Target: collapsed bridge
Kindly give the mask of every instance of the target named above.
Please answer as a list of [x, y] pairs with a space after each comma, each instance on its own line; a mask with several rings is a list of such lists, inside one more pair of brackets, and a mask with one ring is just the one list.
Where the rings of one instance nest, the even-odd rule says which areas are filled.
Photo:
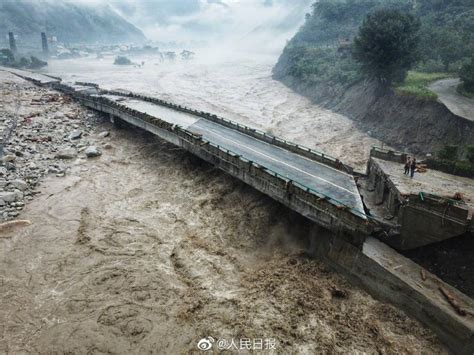
[[325, 228], [337, 233], [348, 235], [355, 242], [361, 242], [373, 229], [364, 211], [364, 207], [353, 174], [353, 169], [334, 158], [257, 130], [209, 113], [195, 110], [158, 99], [128, 92], [100, 90], [85, 83], [79, 86], [71, 86], [55, 82], [53, 87], [69, 94], [87, 107], [109, 115], [113, 122], [123, 121], [147, 131], [167, 141], [188, 151], [233, 176], [241, 180]]
[[[8, 70], [41, 86], [49, 86], [71, 96], [84, 105], [109, 116], [114, 123], [127, 122], [188, 151], [282, 203], [311, 220], [335, 233], [311, 233], [310, 240], [314, 248], [311, 253], [323, 259], [338, 270], [345, 273], [356, 283], [363, 286], [377, 297], [397, 305], [432, 329], [450, 349], [459, 354], [471, 354], [474, 347], [474, 327], [472, 319], [465, 316], [472, 314], [473, 304], [471, 299], [376, 239], [367, 236], [384, 227], [381, 221], [366, 215], [367, 209], [359, 192], [353, 169], [333, 158], [260, 131], [205, 112], [194, 110], [158, 99], [127, 92], [102, 90], [95, 84], [87, 83], [63, 84], [60, 79], [36, 73], [14, 70]], [[382, 200], [390, 210], [399, 209], [415, 216], [426, 213], [436, 219], [423, 219], [421, 225], [430, 225], [431, 230], [440, 226], [432, 221], [443, 223], [445, 229], [462, 230], [472, 225], [470, 219], [465, 223], [464, 213], [455, 209], [447, 214], [446, 209], [441, 217], [429, 210], [431, 204], [409, 201], [399, 206], [396, 202], [397, 191], [377, 167], [384, 155], [392, 156], [393, 152], [382, 152], [376, 149], [371, 155], [367, 183], [376, 185], [373, 194], [376, 200]], [[452, 300], [463, 307], [464, 316], [453, 306]], [[462, 216], [459, 222], [451, 217]], [[397, 159], [395, 169], [401, 165]]]
[[18, 70], [10, 70], [15, 74], [38, 84], [50, 86], [71, 96], [85, 106], [108, 115], [111, 121], [117, 123], [124, 122], [147, 131], [166, 141], [182, 148], [244, 182], [332, 232], [345, 236], [353, 243], [359, 245], [372, 233], [374, 226], [365, 212], [363, 202], [353, 172], [353, 168], [335, 158], [255, 129], [206, 112], [195, 110], [156, 98], [144, 96], [130, 92], [103, 90], [93, 83], [63, 84], [60, 79], [37, 73], [28, 73]]

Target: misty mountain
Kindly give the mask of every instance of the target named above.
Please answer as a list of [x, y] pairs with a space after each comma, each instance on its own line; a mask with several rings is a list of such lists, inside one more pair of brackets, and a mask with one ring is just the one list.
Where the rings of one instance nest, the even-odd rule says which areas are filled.
[[267, 44], [284, 41], [303, 23], [305, 13], [309, 11], [312, 0], [258, 0], [246, 1], [224, 0], [109, 0], [112, 7], [131, 23], [139, 25], [149, 38], [161, 41], [178, 41], [185, 42], [197, 37], [202, 41], [220, 43], [251, 40], [253, 43], [262, 40]]
[[143, 32], [128, 22], [108, 5], [92, 6], [70, 2], [46, 0], [0, 0], [0, 35], [4, 43], [9, 30], [18, 35], [19, 47], [23, 41], [24, 44], [39, 43], [40, 32], [45, 32], [50, 36], [56, 36], [60, 42], [71, 43], [86, 43], [105, 42], [110, 43], [141, 42], [146, 39]]

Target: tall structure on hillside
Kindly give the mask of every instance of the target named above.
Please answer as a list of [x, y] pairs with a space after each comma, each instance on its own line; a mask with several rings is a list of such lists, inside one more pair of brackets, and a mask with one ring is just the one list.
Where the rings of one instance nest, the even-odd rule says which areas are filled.
[[41, 34], [42, 44], [42, 48], [44, 56], [49, 54], [48, 41], [45, 32], [42, 32]]
[[14, 54], [18, 53], [17, 52], [16, 41], [13, 32], [9, 32], [8, 34], [9, 38], [9, 43], [11, 52]]

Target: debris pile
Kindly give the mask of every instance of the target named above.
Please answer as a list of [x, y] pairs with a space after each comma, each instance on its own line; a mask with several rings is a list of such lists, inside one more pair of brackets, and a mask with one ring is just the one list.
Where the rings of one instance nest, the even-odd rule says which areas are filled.
[[[0, 222], [10, 220], [17, 217], [27, 202], [33, 199], [34, 195], [38, 193], [36, 189], [42, 177], [48, 174], [54, 174], [59, 177], [65, 176], [71, 164], [78, 159], [102, 155], [101, 151], [97, 146], [96, 138], [105, 142], [108, 132], [96, 137], [92, 133], [93, 126], [99, 120], [97, 115], [82, 108], [68, 97], [50, 90], [33, 86], [28, 83], [12, 79], [14, 81], [2, 81], [0, 85], [1, 98], [0, 103], [0, 136], [1, 140], [0, 161]], [[1, 75], [10, 75], [3, 72]]]

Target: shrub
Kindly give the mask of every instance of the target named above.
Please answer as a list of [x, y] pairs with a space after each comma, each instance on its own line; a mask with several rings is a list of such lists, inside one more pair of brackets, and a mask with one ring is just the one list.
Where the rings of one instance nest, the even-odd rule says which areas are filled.
[[449, 174], [471, 178], [474, 178], [474, 164], [467, 161], [454, 161], [439, 159], [430, 159], [425, 161], [428, 167], [428, 168], [438, 170]]
[[124, 56], [117, 56], [115, 59], [114, 64], [117, 65], [130, 65], [132, 64], [131, 60]]
[[470, 62], [464, 64], [461, 68], [459, 74], [461, 80], [463, 84], [463, 88], [467, 91], [470, 92], [474, 92], [474, 57], [472, 57], [470, 61]]
[[469, 145], [466, 147], [467, 155], [466, 153], [468, 161], [472, 164], [474, 164], [474, 145]]
[[433, 82], [442, 79], [450, 77], [450, 75], [446, 73], [425, 73], [413, 71], [409, 71], [408, 74], [403, 83], [397, 85], [396, 91], [401, 94], [407, 95], [414, 96], [421, 99], [430, 100], [437, 100], [437, 95], [426, 87]]
[[458, 156], [458, 146], [452, 145], [446, 145], [438, 154], [439, 159], [451, 161], [456, 161]]

